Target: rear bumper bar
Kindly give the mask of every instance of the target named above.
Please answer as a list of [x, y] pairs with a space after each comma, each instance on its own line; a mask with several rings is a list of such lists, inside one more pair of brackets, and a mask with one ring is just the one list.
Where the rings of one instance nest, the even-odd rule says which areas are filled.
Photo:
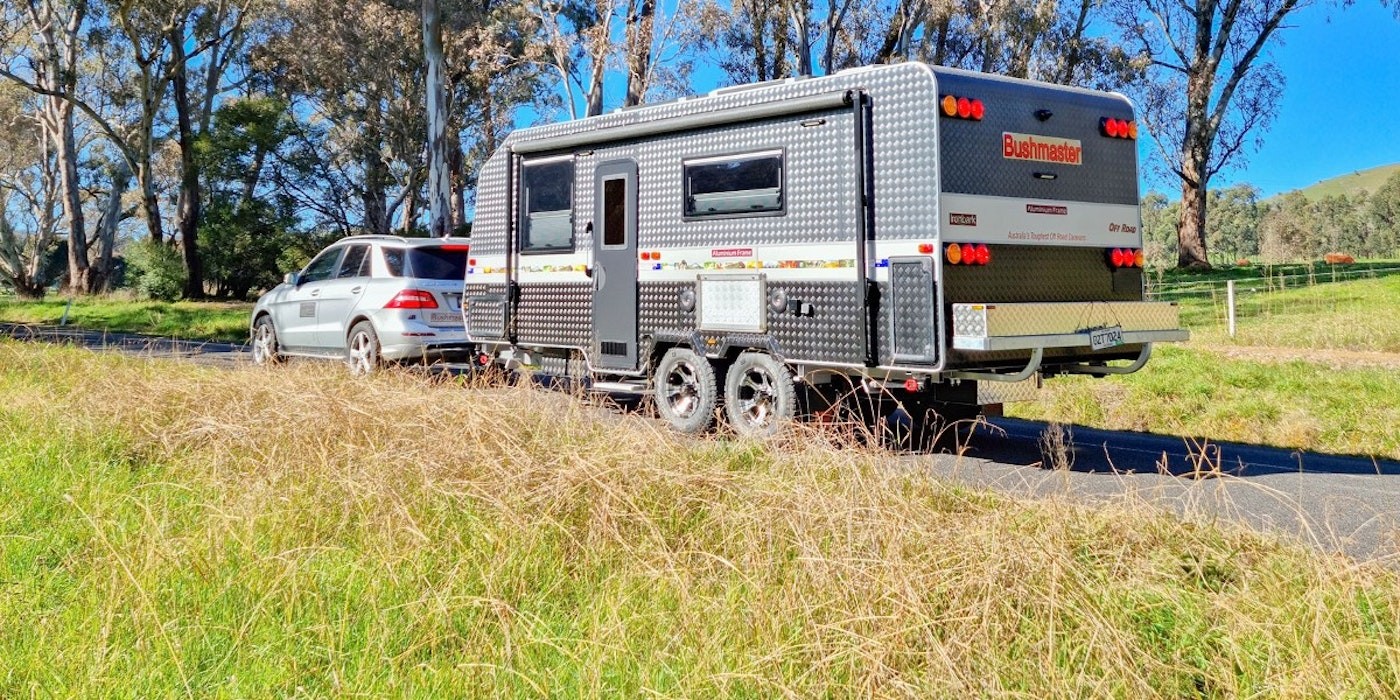
[[1120, 328], [1122, 345], [1140, 345], [1158, 342], [1177, 342], [1189, 339], [1189, 332], [1180, 327], [1178, 306], [1170, 302], [1078, 302], [1064, 303], [954, 304], [952, 348], [962, 351], [984, 351], [1029, 350], [1049, 348], [1092, 348], [1091, 334], [1098, 329]]

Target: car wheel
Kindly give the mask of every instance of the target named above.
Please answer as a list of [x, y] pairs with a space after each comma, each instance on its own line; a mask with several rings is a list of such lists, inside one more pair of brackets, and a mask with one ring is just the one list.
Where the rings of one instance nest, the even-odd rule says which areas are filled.
[[251, 343], [252, 357], [254, 364], [262, 366], [280, 363], [282, 359], [276, 331], [270, 316], [262, 315], [254, 323]]
[[764, 353], [748, 352], [740, 355], [729, 369], [726, 377], [724, 398], [726, 414], [733, 429], [743, 437], [766, 437], [776, 434], [795, 414], [795, 387], [792, 373], [784, 364]]
[[657, 365], [653, 378], [654, 396], [658, 413], [676, 430], [683, 433], [694, 434], [704, 432], [712, 425], [718, 397], [714, 368], [710, 362], [691, 350], [677, 347], [668, 351]]
[[352, 326], [347, 340], [348, 364], [352, 373], [356, 375], [368, 375], [377, 370], [381, 362], [379, 341], [373, 328], [369, 322], [363, 321]]

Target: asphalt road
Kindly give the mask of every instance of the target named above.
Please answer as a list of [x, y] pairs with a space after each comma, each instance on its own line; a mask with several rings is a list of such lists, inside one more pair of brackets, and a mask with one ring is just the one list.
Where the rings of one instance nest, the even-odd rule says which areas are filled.
[[[1204, 443], [1171, 436], [1070, 427], [1061, 459], [1044, 455], [1041, 445], [1047, 424], [996, 417], [972, 436], [959, 454], [930, 454], [901, 457], [906, 466], [925, 468], [938, 477], [1018, 496], [1065, 499], [1091, 504], [1128, 498], [1166, 509], [1188, 519], [1234, 523], [1288, 537], [1323, 550], [1400, 567], [1400, 463], [1366, 457], [1332, 455], [1234, 443]], [[224, 343], [184, 341], [65, 328], [0, 324], [0, 337], [68, 344], [152, 358], [180, 359], [214, 366], [233, 367], [250, 363], [246, 346]]]

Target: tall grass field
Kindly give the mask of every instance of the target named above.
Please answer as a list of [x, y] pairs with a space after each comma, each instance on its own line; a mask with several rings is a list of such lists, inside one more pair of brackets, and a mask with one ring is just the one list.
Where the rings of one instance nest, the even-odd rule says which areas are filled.
[[472, 388], [394, 372], [360, 381], [320, 364], [234, 372], [0, 341], [0, 697], [871, 697], [964, 698], [1392, 697], [1400, 683], [1400, 580], [1394, 572], [1233, 529], [1182, 521], [1131, 500], [1092, 509], [1055, 501], [1022, 501], [949, 485], [880, 452], [831, 445], [817, 433], [771, 444], [680, 439], [642, 416], [599, 410], [562, 394], [526, 389]]

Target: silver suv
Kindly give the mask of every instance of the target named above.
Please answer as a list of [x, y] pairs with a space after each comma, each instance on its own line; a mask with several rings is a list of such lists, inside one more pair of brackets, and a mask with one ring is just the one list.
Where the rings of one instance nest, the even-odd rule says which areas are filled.
[[301, 271], [287, 274], [283, 283], [261, 296], [253, 309], [250, 327], [254, 363], [274, 363], [289, 355], [346, 360], [354, 373], [369, 373], [386, 361], [466, 358], [470, 353], [461, 312], [461, 297], [469, 247], [463, 239], [414, 239], [391, 236], [353, 236], [340, 240], [323, 250]]

